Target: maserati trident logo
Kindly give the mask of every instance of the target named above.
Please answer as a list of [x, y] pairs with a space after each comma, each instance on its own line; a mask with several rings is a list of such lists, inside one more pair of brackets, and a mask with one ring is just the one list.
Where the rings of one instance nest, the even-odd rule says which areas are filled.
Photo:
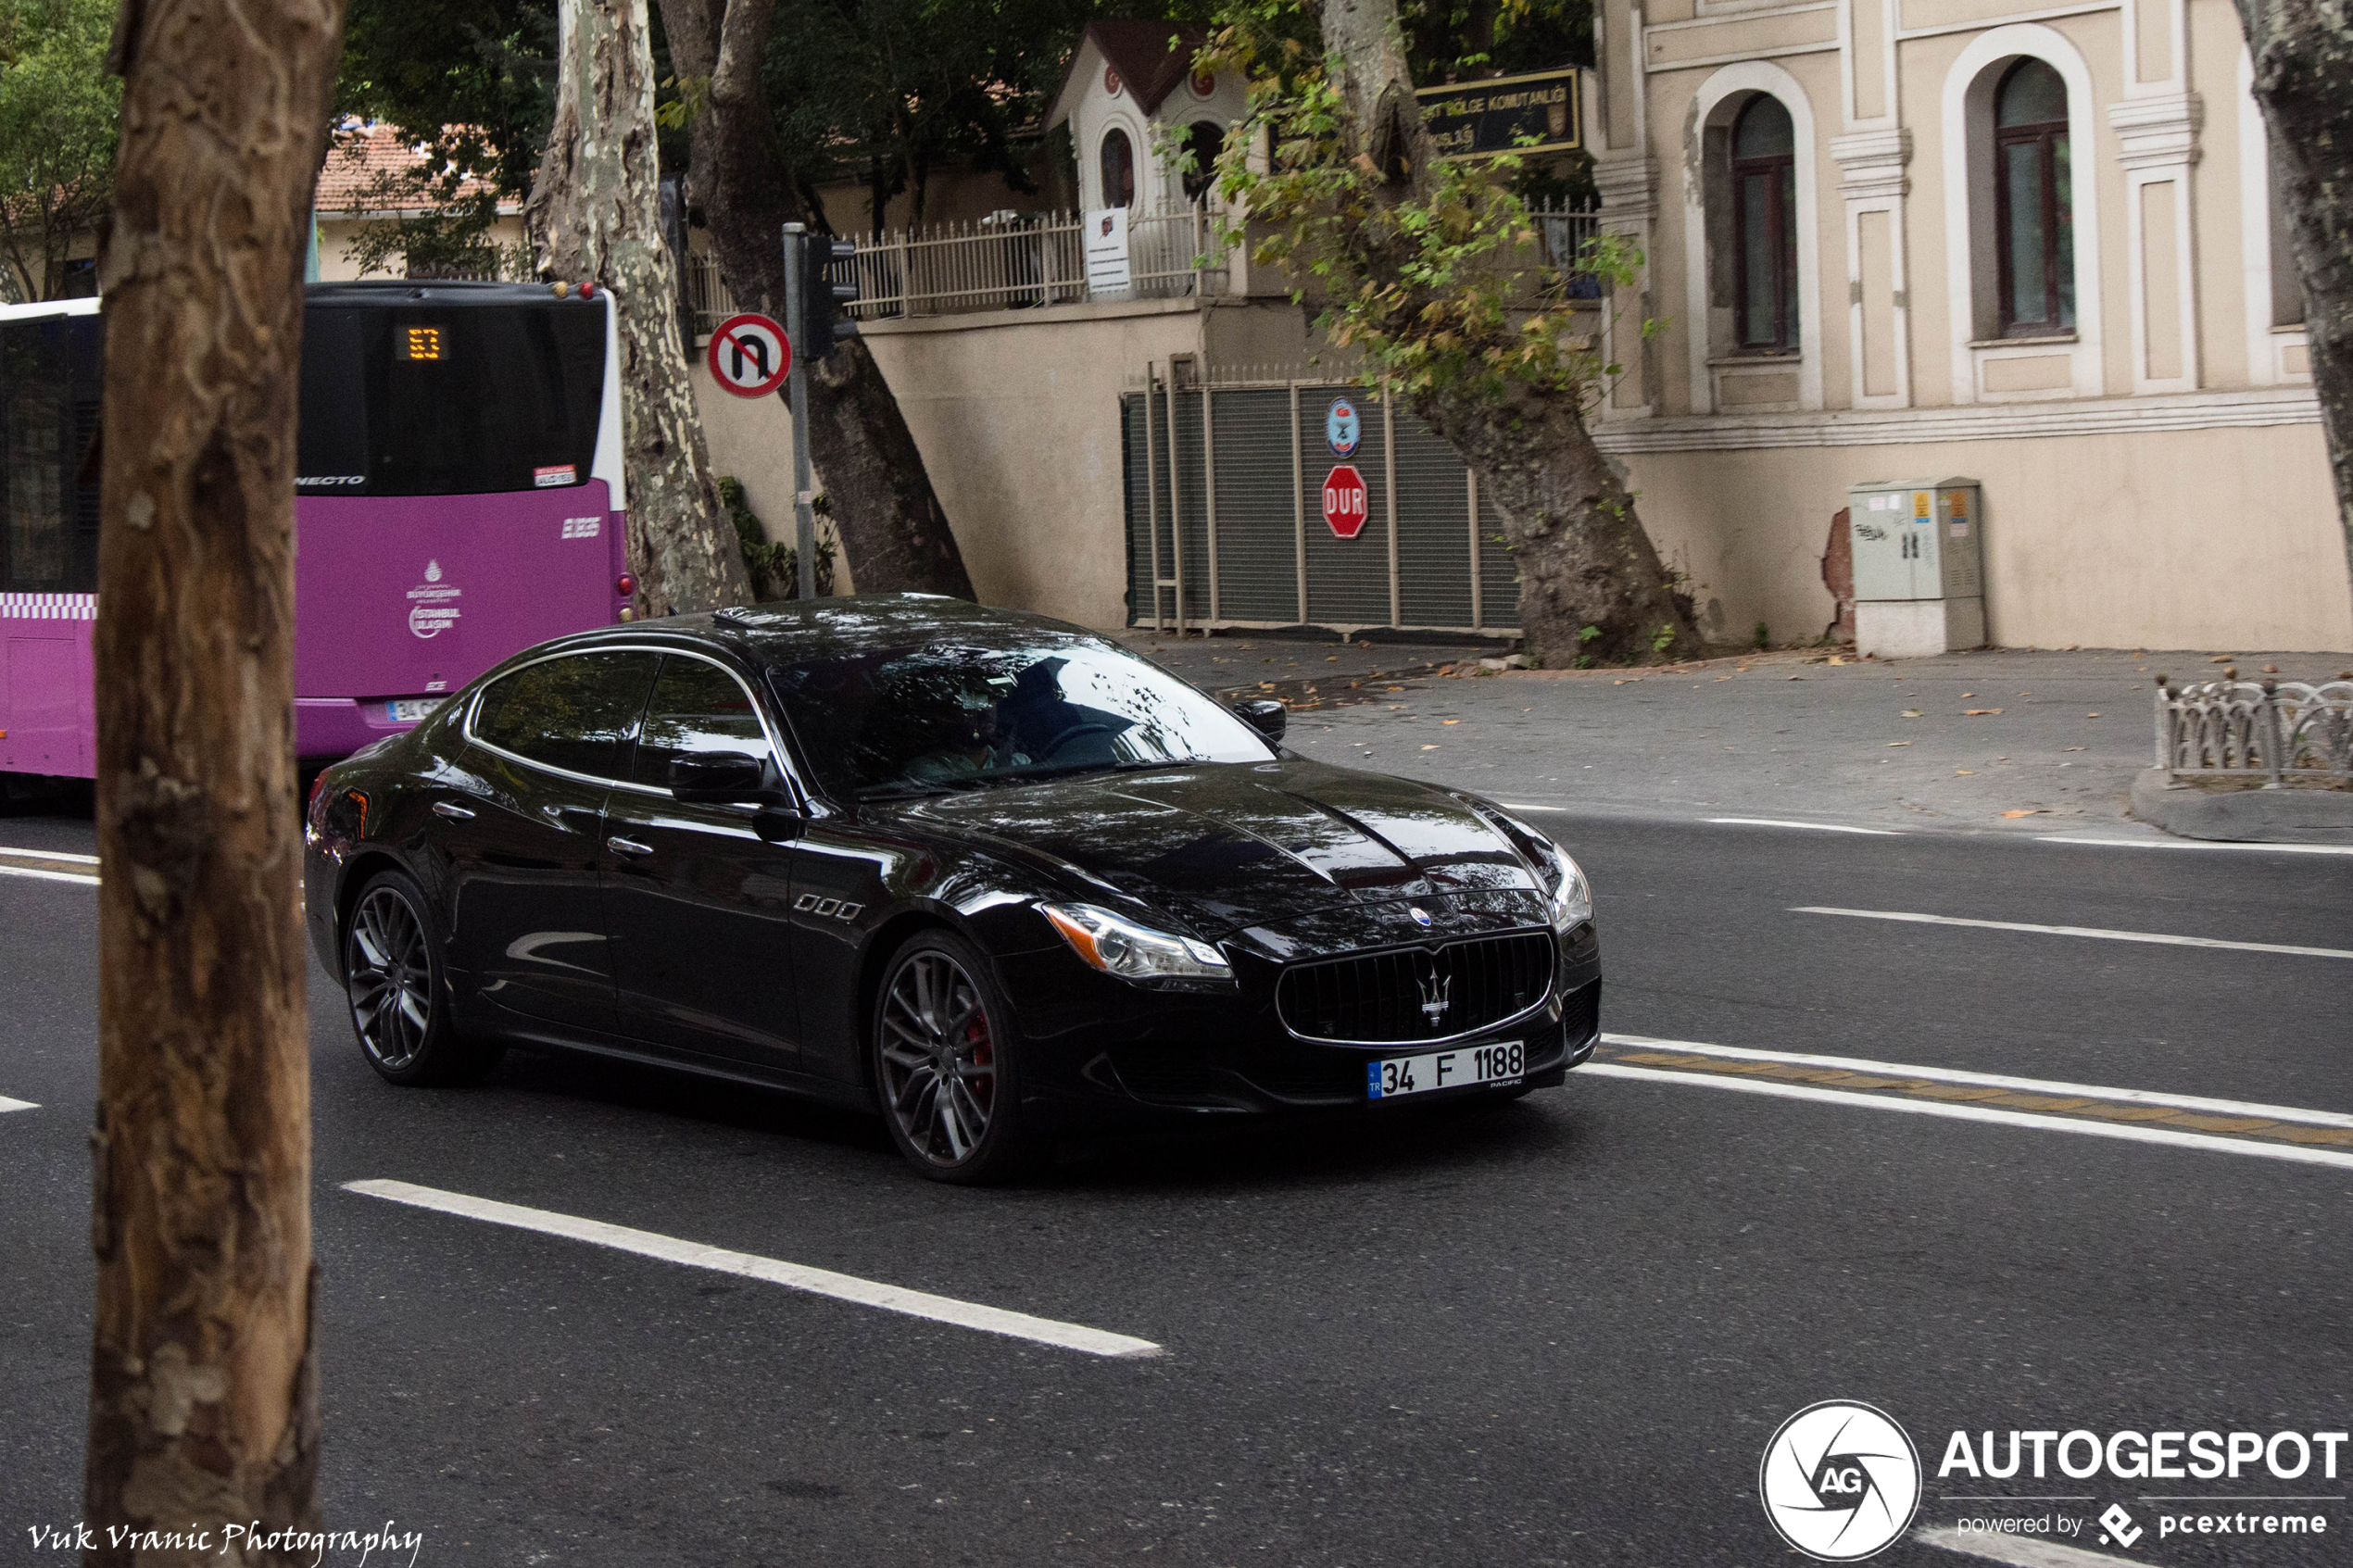
[[1418, 907], [1409, 907], [1409, 915], [1417, 926], [1425, 930], [1430, 929], [1433, 923], [1432, 918], [1428, 911]]
[[1441, 976], [1434, 963], [1418, 984], [1421, 999], [1420, 1008], [1433, 1031], [1438, 1028], [1450, 1004], [1451, 995], [1451, 976]]

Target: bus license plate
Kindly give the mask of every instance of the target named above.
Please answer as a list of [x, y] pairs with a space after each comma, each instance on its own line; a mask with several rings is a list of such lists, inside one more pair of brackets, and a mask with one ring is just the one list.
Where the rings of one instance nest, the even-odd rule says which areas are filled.
[[1452, 1051], [1368, 1061], [1368, 1098], [1378, 1099], [1417, 1093], [1518, 1082], [1524, 1074], [1526, 1047], [1516, 1041]]
[[398, 723], [412, 723], [421, 721], [431, 714], [445, 699], [438, 697], [416, 697], [410, 698], [391, 699], [385, 704], [389, 720]]

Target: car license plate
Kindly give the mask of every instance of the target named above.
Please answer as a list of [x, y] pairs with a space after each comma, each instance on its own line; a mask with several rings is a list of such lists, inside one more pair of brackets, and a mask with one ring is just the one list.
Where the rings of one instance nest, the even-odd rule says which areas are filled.
[[393, 722], [412, 723], [421, 721], [434, 712], [445, 698], [434, 696], [392, 699], [386, 702], [387, 716]]
[[1526, 1047], [1522, 1042], [1514, 1041], [1445, 1052], [1368, 1061], [1368, 1098], [1377, 1099], [1438, 1090], [1518, 1082], [1525, 1073]]

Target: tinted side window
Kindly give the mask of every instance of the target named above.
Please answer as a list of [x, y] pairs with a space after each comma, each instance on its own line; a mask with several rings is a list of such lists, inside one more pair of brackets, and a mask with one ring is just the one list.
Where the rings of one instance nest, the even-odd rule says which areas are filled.
[[675, 756], [711, 752], [736, 752], [766, 758], [771, 749], [756, 709], [744, 685], [724, 670], [697, 659], [667, 656], [648, 704], [636, 757], [635, 783], [667, 788], [669, 761]]
[[625, 779], [629, 753], [660, 656], [641, 650], [576, 655], [542, 661], [502, 678], [484, 690], [472, 727], [476, 739], [532, 760], [601, 778]]
[[80, 480], [98, 426], [100, 328], [96, 318], [49, 318], [0, 325], [0, 590], [87, 593], [95, 590], [99, 486]]

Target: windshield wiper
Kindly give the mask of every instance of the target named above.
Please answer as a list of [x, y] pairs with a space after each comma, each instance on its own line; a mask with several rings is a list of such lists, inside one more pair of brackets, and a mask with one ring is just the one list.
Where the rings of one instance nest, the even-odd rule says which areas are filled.
[[1143, 760], [1126, 759], [1067, 764], [1054, 767], [1033, 768], [980, 775], [981, 781], [988, 783], [1029, 783], [1094, 772], [1123, 772], [1147, 771], [1196, 764], [1208, 760], [1201, 758], [1173, 758]]

